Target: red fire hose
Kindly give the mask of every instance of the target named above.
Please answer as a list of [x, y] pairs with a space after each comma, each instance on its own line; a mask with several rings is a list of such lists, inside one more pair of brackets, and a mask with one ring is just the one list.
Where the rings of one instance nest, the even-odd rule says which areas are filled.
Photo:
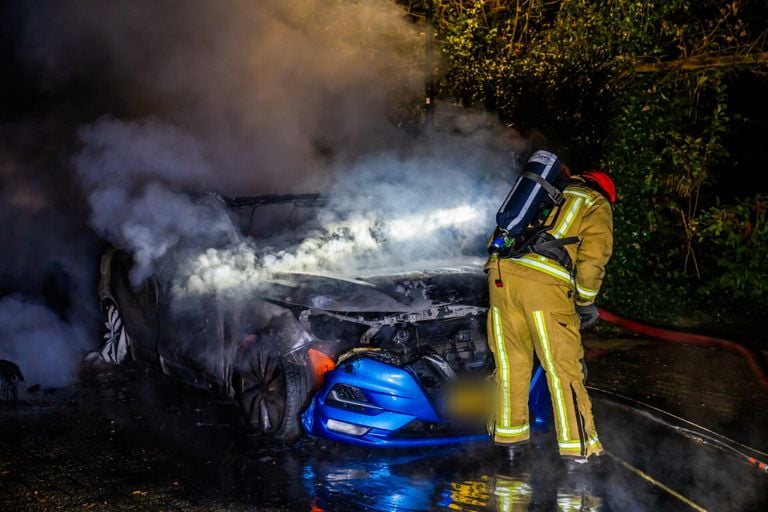
[[764, 389], [768, 390], [768, 377], [753, 352], [743, 345], [724, 339], [695, 334], [664, 329], [647, 325], [621, 317], [602, 308], [598, 308], [600, 319], [628, 330], [664, 341], [698, 346], [717, 347], [737, 354], [747, 361], [751, 370]]

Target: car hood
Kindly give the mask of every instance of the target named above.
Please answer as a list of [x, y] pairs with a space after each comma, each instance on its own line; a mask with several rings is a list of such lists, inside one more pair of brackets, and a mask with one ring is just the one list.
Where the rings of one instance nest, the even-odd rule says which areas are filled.
[[463, 305], [483, 308], [487, 307], [487, 290], [486, 277], [480, 266], [463, 266], [443, 267], [427, 271], [409, 271], [378, 273], [356, 278], [303, 273], [282, 273], [273, 275], [268, 282], [264, 298], [285, 304], [339, 312], [413, 312], [444, 305]]

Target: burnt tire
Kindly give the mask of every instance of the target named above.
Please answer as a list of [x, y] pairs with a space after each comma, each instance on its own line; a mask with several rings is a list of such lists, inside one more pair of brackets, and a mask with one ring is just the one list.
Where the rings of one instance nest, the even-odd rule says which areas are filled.
[[252, 431], [266, 440], [288, 443], [297, 440], [302, 434], [300, 416], [308, 398], [310, 385], [307, 367], [292, 362], [257, 341], [250, 340], [242, 342], [238, 347], [233, 370], [233, 391], [242, 412]]
[[119, 307], [115, 302], [109, 301], [104, 308], [105, 320], [104, 324], [105, 328], [105, 332], [103, 336], [103, 345], [100, 351], [101, 357], [110, 364], [119, 365], [129, 360], [135, 360], [133, 349], [133, 342], [125, 327], [122, 313]]

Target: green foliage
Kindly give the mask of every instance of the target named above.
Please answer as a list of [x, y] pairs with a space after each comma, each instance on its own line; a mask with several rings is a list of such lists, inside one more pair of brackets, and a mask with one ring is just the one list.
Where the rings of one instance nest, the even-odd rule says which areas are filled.
[[667, 321], [701, 304], [722, 306], [724, 298], [746, 298], [768, 311], [765, 264], [768, 260], [763, 196], [748, 198], [738, 205], [720, 206], [716, 186], [727, 170], [727, 150], [723, 141], [731, 123], [724, 77], [733, 70], [723, 57], [764, 48], [764, 18], [751, 2], [708, 3], [691, 0], [671, 0], [657, 3], [633, 0], [590, 2], [582, 0], [434, 0], [434, 21], [446, 67], [441, 86], [442, 96], [451, 96], [466, 104], [483, 104], [517, 126], [539, 130], [572, 167], [601, 166], [613, 172], [620, 198], [615, 215], [615, 246], [602, 294], [602, 303], [625, 314], [646, 320]]
[[720, 302], [725, 298], [738, 300], [741, 308], [746, 308], [745, 312], [763, 312], [766, 305], [766, 297], [768, 293], [768, 225], [766, 215], [768, 207], [768, 196], [758, 195], [733, 205], [722, 206], [718, 203], [701, 214], [692, 227], [705, 255], [709, 273], [699, 291], [712, 299], [715, 303]]

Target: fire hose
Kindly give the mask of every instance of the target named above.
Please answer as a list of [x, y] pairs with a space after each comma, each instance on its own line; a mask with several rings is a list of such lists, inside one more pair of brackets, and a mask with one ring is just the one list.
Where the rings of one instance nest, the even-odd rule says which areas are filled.
[[643, 324], [639, 322], [621, 317], [602, 308], [598, 308], [600, 319], [612, 324], [637, 333], [668, 342], [697, 346], [715, 347], [735, 353], [743, 358], [747, 363], [760, 384], [764, 389], [768, 390], [768, 376], [756, 356], [748, 347], [729, 340], [691, 333], [670, 330]]
[[762, 461], [768, 458], [768, 453], [746, 445], [678, 416], [651, 405], [611, 391], [591, 386], [586, 386], [590, 391], [602, 395], [616, 405], [640, 414], [647, 418], [699, 443], [711, 446], [728, 454], [732, 457], [755, 468], [764, 473], [768, 473], [768, 463]]
[[[625, 403], [634, 404], [635, 408], [645, 409], [647, 415], [658, 422], [702, 443], [711, 445], [732, 455], [763, 472], [768, 473], [768, 463], [764, 462], [768, 454], [747, 446], [700, 426], [654, 407], [608, 391], [596, 388], [590, 388]], [[719, 338], [650, 326], [622, 317], [599, 307], [599, 318], [609, 323], [637, 333], [667, 342], [706, 347], [715, 347], [735, 353], [745, 360], [763, 388], [768, 390], [768, 377], [755, 354], [747, 347], [732, 341]], [[660, 418], [657, 414], [662, 414], [678, 421], [677, 426]], [[678, 422], [686, 423], [696, 429], [692, 431]]]

